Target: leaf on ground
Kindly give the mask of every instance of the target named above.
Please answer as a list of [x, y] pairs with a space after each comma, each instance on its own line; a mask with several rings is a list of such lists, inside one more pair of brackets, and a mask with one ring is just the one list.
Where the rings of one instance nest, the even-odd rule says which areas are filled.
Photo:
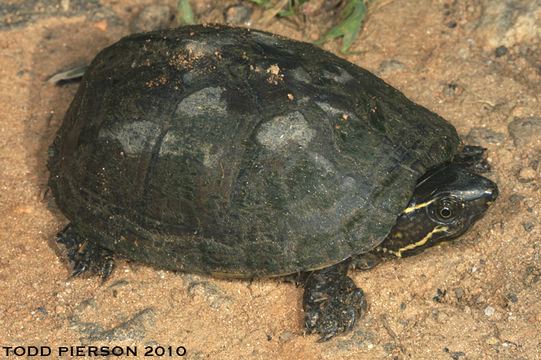
[[338, 37], [343, 36], [341, 52], [345, 54], [349, 54], [348, 50], [360, 30], [360, 28], [366, 14], [366, 5], [364, 0], [349, 0], [343, 12], [343, 21], [339, 24], [333, 27], [320, 39], [315, 42], [316, 45], [321, 45], [323, 42], [334, 39]]

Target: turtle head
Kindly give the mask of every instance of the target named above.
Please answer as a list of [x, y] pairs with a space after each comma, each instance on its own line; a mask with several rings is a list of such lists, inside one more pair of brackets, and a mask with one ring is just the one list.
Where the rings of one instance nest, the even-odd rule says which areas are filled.
[[427, 173], [418, 183], [408, 207], [402, 212], [390, 233], [378, 249], [381, 252], [398, 257], [410, 256], [421, 252], [427, 248], [458, 237], [471, 227], [486, 211], [498, 196], [498, 190], [495, 183], [484, 177], [472, 172], [461, 166], [450, 164]]

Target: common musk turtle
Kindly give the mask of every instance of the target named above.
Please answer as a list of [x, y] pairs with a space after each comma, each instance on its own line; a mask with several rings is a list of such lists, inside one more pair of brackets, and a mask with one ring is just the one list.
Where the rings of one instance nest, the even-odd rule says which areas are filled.
[[403, 257], [456, 237], [469, 228], [498, 196], [496, 184], [470, 170], [482, 163], [483, 148], [462, 146], [454, 127], [438, 115], [407, 99], [404, 95], [368, 71], [312, 45], [260, 31], [219, 25], [192, 26], [128, 36], [99, 53], [88, 69], [50, 150], [50, 186], [59, 207], [71, 223], [56, 239], [67, 246], [77, 274], [89, 269], [107, 276], [113, 268], [112, 254], [170, 269], [200, 272], [218, 276], [249, 277], [279, 276], [301, 272], [305, 291], [303, 302], [308, 333], [317, 332], [325, 340], [350, 329], [366, 307], [364, 294], [347, 275], [348, 267], [369, 255]]

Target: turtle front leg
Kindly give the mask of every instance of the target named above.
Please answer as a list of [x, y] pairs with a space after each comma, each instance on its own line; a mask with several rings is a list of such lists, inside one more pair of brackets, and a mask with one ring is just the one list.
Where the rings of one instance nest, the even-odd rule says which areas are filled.
[[480, 146], [470, 145], [466, 145], [462, 147], [460, 152], [456, 154], [453, 160], [454, 164], [459, 164], [475, 172], [480, 173], [485, 173], [490, 171], [490, 167], [487, 161], [485, 153], [487, 149]]
[[349, 260], [327, 268], [307, 273], [307, 278], [304, 286], [303, 307], [306, 314], [305, 319], [306, 332], [309, 334], [316, 333], [322, 335], [318, 342], [323, 342], [328, 340], [338, 334], [351, 330], [355, 322], [366, 309], [366, 300], [363, 291], [355, 285], [352, 279], [347, 276], [347, 272], [349, 265]]
[[64, 246], [67, 253], [67, 257], [73, 265], [72, 277], [78, 276], [86, 272], [98, 275], [105, 281], [111, 274], [115, 266], [115, 262], [113, 257], [113, 253], [109, 250], [89, 242], [76, 232], [70, 223], [67, 227], [56, 235], [56, 241]]

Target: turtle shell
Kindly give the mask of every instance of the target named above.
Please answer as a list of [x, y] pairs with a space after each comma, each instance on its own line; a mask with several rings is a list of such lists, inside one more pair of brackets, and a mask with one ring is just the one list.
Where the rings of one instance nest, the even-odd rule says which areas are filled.
[[312, 45], [256, 30], [214, 25], [193, 26], [129, 36], [100, 52], [88, 68], [50, 151], [50, 185], [58, 205], [80, 235], [90, 241], [133, 259], [174, 269], [240, 276], [280, 275], [298, 271], [322, 268], [368, 251], [382, 242], [407, 204], [418, 180], [427, 169], [450, 160], [460, 144], [455, 128], [439, 116], [407, 99], [404, 95], [368, 71]]

